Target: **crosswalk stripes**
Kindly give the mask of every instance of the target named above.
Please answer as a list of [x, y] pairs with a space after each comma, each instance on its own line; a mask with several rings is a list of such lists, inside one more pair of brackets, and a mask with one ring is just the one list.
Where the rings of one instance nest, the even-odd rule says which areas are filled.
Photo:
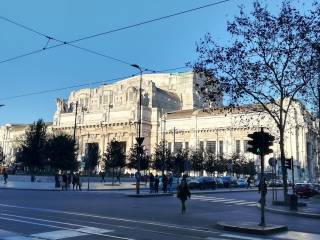
[[215, 197], [211, 197], [200, 195], [196, 195], [198, 196], [193, 196], [191, 199], [198, 201], [209, 202], [216, 203], [231, 204], [244, 206], [253, 207], [257, 206], [257, 202], [255, 202], [251, 201], [227, 198]]

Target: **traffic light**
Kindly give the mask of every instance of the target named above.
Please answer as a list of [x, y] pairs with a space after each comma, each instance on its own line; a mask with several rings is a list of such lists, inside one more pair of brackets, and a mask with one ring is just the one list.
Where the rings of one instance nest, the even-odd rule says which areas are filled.
[[286, 159], [285, 160], [285, 167], [289, 169], [293, 168], [292, 167], [292, 163], [291, 165], [292, 162], [292, 159], [290, 158]]
[[263, 133], [263, 129], [259, 132], [255, 132], [251, 134], [248, 134], [248, 137], [252, 139], [248, 141], [248, 145], [250, 145], [250, 148], [249, 146], [248, 151], [254, 154], [259, 155], [266, 155], [271, 153], [274, 151], [269, 147], [273, 145], [273, 142], [275, 138], [271, 134], [264, 132]]

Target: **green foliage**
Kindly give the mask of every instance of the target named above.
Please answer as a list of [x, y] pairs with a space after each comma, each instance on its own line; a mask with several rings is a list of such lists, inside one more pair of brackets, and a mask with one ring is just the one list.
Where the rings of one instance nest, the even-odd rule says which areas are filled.
[[16, 155], [17, 162], [23, 163], [25, 167], [27, 167], [31, 173], [35, 173], [38, 170], [44, 168], [47, 162], [47, 158], [45, 152], [46, 141], [47, 135], [46, 130], [46, 126], [42, 119], [37, 120], [39, 121], [33, 123], [26, 131]]
[[122, 149], [121, 146], [120, 142], [114, 139], [107, 145], [106, 151], [103, 156], [103, 160], [105, 164], [105, 170], [119, 168], [121, 169], [122, 168], [125, 166], [126, 162], [125, 154]]
[[45, 150], [46, 156], [48, 157], [48, 161], [49, 165], [52, 169], [56, 171], [61, 170], [77, 171], [79, 166], [77, 159], [77, 148], [74, 140], [71, 136], [61, 133], [61, 134], [52, 136], [48, 139]]
[[164, 172], [166, 170], [172, 170], [172, 156], [170, 150], [167, 148], [166, 143], [167, 142], [161, 141], [160, 143], [155, 146], [154, 154], [152, 156], [153, 160], [153, 164], [152, 167], [156, 170]]
[[139, 167], [139, 157], [140, 159], [140, 170], [145, 170], [149, 169], [150, 165], [151, 158], [150, 155], [148, 155], [143, 147], [139, 147], [138, 144], [133, 144], [135, 145], [131, 148], [130, 149], [128, 156], [128, 167], [132, 169], [138, 169]]
[[84, 169], [88, 171], [91, 171], [95, 169], [98, 163], [100, 158], [99, 149], [99, 145], [96, 143], [88, 143], [84, 160], [85, 161], [85, 165]]
[[191, 169], [196, 172], [196, 171], [200, 171], [204, 170], [204, 153], [201, 151], [193, 151], [191, 154], [190, 160], [191, 164]]
[[174, 173], [180, 176], [182, 173], [186, 171], [186, 166], [187, 162], [189, 159], [189, 152], [186, 150], [178, 150], [171, 159]]

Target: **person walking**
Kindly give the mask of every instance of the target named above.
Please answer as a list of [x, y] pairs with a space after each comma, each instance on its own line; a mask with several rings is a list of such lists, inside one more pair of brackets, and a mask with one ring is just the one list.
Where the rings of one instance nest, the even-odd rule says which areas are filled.
[[172, 190], [173, 181], [173, 177], [171, 173], [170, 174], [168, 180], [168, 191], [171, 192]]
[[150, 188], [150, 193], [153, 193], [154, 192], [154, 188], [155, 178], [153, 174], [151, 172], [149, 176]]
[[106, 173], [102, 171], [101, 170], [99, 174], [101, 178], [101, 184], [103, 182], [104, 184], [105, 180], [105, 177]]
[[159, 189], [159, 180], [160, 182], [158, 175], [155, 176], [154, 185], [154, 192], [157, 193], [158, 193]]
[[120, 179], [121, 175], [121, 171], [119, 171], [117, 172], [116, 181], [120, 183], [118, 184], [121, 184], [121, 180]]
[[[258, 191], [259, 195], [261, 192], [263, 196], [263, 199], [261, 198], [260, 197], [259, 203], [262, 204], [266, 205], [265, 200], [266, 200], [267, 188], [266, 178], [264, 177], [265, 178], [261, 179], [258, 187]], [[264, 203], [262, 203], [262, 199], [263, 201], [264, 200]]]
[[247, 179], [247, 189], [251, 189], [251, 177], [250, 175]]
[[72, 177], [72, 185], [74, 191], [77, 184], [77, 177], [78, 176], [74, 175]]
[[68, 178], [67, 173], [64, 173], [62, 176], [62, 190], [67, 190], [67, 182]]
[[166, 174], [163, 174], [162, 179], [163, 192], [166, 193], [167, 193], [168, 180], [168, 176], [167, 178]]
[[180, 199], [181, 203], [181, 214], [185, 214], [186, 210], [186, 208], [185, 203], [187, 199], [191, 197], [191, 194], [189, 188], [187, 184], [187, 177], [188, 176], [184, 175], [182, 180], [178, 187], [177, 192], [177, 197]]
[[76, 190], [82, 191], [81, 187], [82, 185], [80, 175], [78, 172], [75, 177], [76, 177]]
[[3, 174], [4, 184], [7, 184], [8, 174], [6, 170], [7, 169], [4, 169]]
[[55, 186], [56, 188], [60, 188], [60, 178], [58, 173], [56, 173], [55, 176]]

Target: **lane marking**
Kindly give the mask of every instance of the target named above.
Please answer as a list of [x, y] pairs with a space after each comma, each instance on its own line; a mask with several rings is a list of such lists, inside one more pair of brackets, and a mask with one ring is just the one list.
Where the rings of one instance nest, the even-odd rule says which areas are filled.
[[55, 240], [67, 238], [78, 237], [83, 236], [87, 236], [88, 234], [76, 231], [68, 230], [59, 230], [55, 231], [47, 232], [33, 234], [29, 236], [33, 237], [51, 240]]
[[[77, 224], [75, 224], [63, 222], [51, 220], [40, 218], [27, 217], [25, 216], [11, 214], [1, 213], [0, 215], [5, 216], [14, 217], [31, 220], [46, 222], [55, 223], [63, 225], [75, 226], [76, 227], [81, 227], [80, 229], [85, 229], [85, 231], [102, 233], [113, 232], [114, 230], [105, 229], [97, 228], [89, 226]], [[79, 229], [77, 230], [80, 231]]]
[[[266, 238], [260, 238], [245, 236], [241, 235], [229, 234], [222, 234], [219, 236], [226, 237], [239, 239], [248, 240], [263, 240], [263, 239], [265, 240]], [[266, 239], [269, 240], [273, 240], [271, 239]]]
[[104, 216], [99, 215], [82, 213], [78, 212], [73, 212], [58, 210], [42, 208], [26, 207], [16, 205], [0, 204], [0, 206], [11, 208], [24, 209], [38, 211], [54, 213], [70, 215], [88, 217], [102, 219], [106, 219], [110, 220], [119, 221], [149, 225], [164, 227], [176, 229], [180, 229], [199, 232], [215, 233], [219, 233], [221, 232], [207, 230], [199, 229], [192, 227], [186, 226], [182, 226], [164, 223], [159, 222], [145, 221], [128, 219]]
[[248, 201], [247, 202], [239, 203], [235, 203], [236, 205], [240, 205], [251, 204], [255, 204], [258, 202]]
[[[58, 226], [49, 224], [40, 223], [28, 221], [20, 219], [16, 219], [5, 217], [0, 217], [0, 219], [12, 221], [17, 222], [29, 224], [34, 225], [49, 227], [54, 228], [66, 230], [76, 231], [78, 229], [74, 229], [63, 227]], [[112, 235], [98, 233], [94, 233], [93, 235], [104, 236], [117, 239], [128, 240], [133, 240], [135, 239], [121, 237]]]
[[242, 203], [245, 201], [241, 200], [235, 200], [237, 201], [231, 200], [233, 201], [227, 201], [223, 203], [227, 204], [231, 204]]

